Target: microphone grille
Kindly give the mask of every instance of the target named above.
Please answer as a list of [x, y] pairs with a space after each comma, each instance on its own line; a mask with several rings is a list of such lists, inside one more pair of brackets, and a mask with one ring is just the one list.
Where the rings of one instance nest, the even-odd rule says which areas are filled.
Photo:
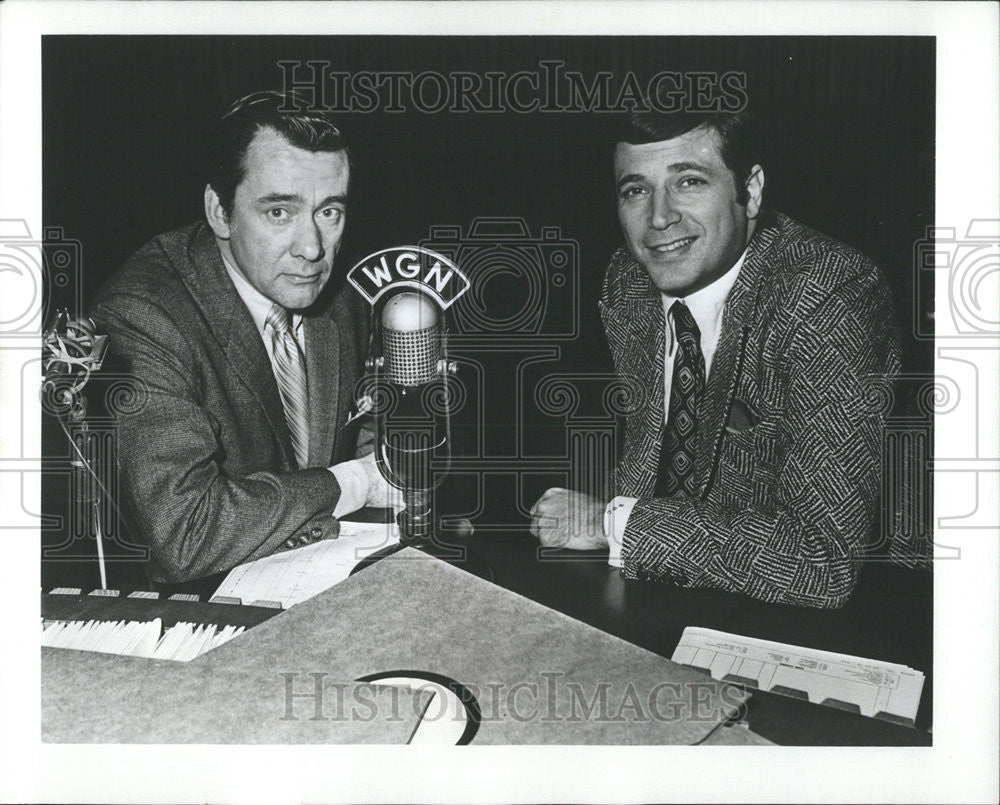
[[388, 300], [382, 314], [382, 336], [387, 375], [392, 382], [404, 386], [416, 386], [429, 382], [437, 374], [437, 365], [441, 355], [441, 335], [437, 307], [420, 294], [405, 291]]
[[386, 360], [386, 368], [389, 379], [396, 384], [404, 386], [415, 386], [424, 384], [433, 379], [437, 371], [437, 365], [441, 352], [440, 328], [436, 325], [421, 330], [407, 331], [397, 331], [383, 327], [383, 348]]

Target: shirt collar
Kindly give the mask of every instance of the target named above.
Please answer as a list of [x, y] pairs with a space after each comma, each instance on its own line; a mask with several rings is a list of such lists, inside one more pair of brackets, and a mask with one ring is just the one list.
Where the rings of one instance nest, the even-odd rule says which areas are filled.
[[[249, 312], [259, 333], [263, 338], [267, 317], [274, 303], [254, 288], [241, 272], [234, 268], [220, 248], [222, 257], [226, 270], [233, 282], [238, 293]], [[295, 312], [292, 316], [292, 329], [297, 337], [302, 323], [302, 315]]]
[[707, 286], [686, 297], [673, 297], [666, 294], [661, 294], [664, 313], [669, 317], [668, 312], [673, 303], [679, 299], [688, 307], [702, 334], [715, 330], [728, 296], [738, 277], [747, 253], [746, 248], [732, 267], [727, 272]]

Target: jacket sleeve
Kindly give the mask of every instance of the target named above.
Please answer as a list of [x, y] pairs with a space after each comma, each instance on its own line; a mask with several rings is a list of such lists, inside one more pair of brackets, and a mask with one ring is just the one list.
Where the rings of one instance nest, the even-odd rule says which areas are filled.
[[225, 450], [219, 437], [217, 421], [199, 400], [196, 353], [164, 309], [140, 297], [119, 295], [98, 305], [93, 317], [110, 337], [109, 357], [127, 374], [134, 396], [128, 412], [119, 416], [117, 445], [120, 489], [142, 541], [149, 545], [154, 563], [154, 576], [158, 581], [181, 582], [199, 578], [269, 554], [282, 546], [285, 540], [319, 517], [333, 526], [332, 513], [341, 491], [332, 473], [323, 468], [287, 472], [257, 471], [242, 475], [229, 474], [224, 467]]
[[[878, 516], [885, 411], [871, 398], [871, 377], [893, 379], [900, 366], [889, 293], [873, 266], [868, 274], [859, 273], [825, 295], [796, 326], [789, 350], [779, 357], [786, 380], [785, 409], [775, 429], [771, 461], [774, 488], [766, 506], [728, 506], [718, 502], [732, 500], [724, 494], [711, 494], [708, 499], [672, 498], [640, 498], [628, 518], [623, 540], [624, 568], [628, 577], [660, 576], [687, 586], [723, 588], [765, 600], [805, 606], [831, 608], [844, 605], [854, 588], [863, 551]], [[731, 460], [737, 469], [759, 458], [741, 439], [753, 439], [753, 435], [725, 433], [719, 461]]]

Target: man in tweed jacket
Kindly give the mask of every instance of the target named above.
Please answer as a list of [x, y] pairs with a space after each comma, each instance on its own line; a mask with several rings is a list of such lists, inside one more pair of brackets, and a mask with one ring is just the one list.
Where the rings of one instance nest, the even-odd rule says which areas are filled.
[[[876, 521], [879, 502], [883, 414], [870, 395], [871, 382], [898, 374], [899, 353], [889, 292], [876, 266], [860, 253], [762, 206], [764, 171], [753, 159], [745, 115], [634, 115], [615, 155], [619, 216], [629, 248], [617, 250], [606, 273], [600, 310], [618, 374], [633, 389], [634, 411], [625, 418], [624, 438], [612, 502], [562, 489], [550, 489], [534, 506], [532, 528], [543, 544], [584, 549], [610, 545], [611, 562], [632, 578], [660, 579], [691, 587], [716, 587], [766, 600], [813, 607], [838, 607], [848, 599], [856, 583], [860, 561]], [[697, 424], [690, 481], [693, 491], [655, 497], [669, 396], [665, 391], [665, 360], [675, 339], [664, 311], [680, 299], [698, 323], [707, 379], [696, 402]]]
[[[369, 459], [356, 461], [357, 425], [344, 428], [367, 347], [367, 319], [357, 296], [346, 287], [327, 287], [346, 219], [349, 161], [341, 133], [325, 115], [283, 111], [296, 103], [278, 93], [256, 93], [235, 103], [215, 131], [210, 180], [205, 190], [205, 221], [161, 235], [139, 250], [102, 289], [92, 316], [109, 335], [111, 359], [136, 378], [136, 410], [120, 417], [118, 437], [119, 478], [126, 508], [151, 553], [150, 574], [155, 582], [191, 582], [227, 571], [237, 564], [338, 533], [336, 517], [369, 503], [386, 505], [391, 496]], [[284, 310], [296, 345], [298, 392], [305, 386], [305, 415], [289, 420], [288, 389], [280, 387], [275, 351], [286, 330], [274, 326], [270, 314]]]

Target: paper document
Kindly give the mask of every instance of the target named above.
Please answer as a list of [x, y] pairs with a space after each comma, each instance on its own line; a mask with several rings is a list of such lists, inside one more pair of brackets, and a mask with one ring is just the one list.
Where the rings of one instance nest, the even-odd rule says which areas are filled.
[[236, 567], [227, 576], [213, 596], [238, 597], [246, 606], [258, 601], [276, 602], [286, 609], [312, 597], [346, 579], [360, 561], [378, 550], [398, 543], [398, 528], [395, 524], [350, 522], [341, 520], [338, 539], [323, 540], [301, 548], [274, 554]]
[[672, 656], [674, 662], [708, 670], [713, 678], [807, 699], [811, 702], [857, 711], [866, 716], [881, 718], [912, 726], [919, 705], [924, 679], [924, 673], [905, 666], [729, 634], [705, 628], [687, 627]]

